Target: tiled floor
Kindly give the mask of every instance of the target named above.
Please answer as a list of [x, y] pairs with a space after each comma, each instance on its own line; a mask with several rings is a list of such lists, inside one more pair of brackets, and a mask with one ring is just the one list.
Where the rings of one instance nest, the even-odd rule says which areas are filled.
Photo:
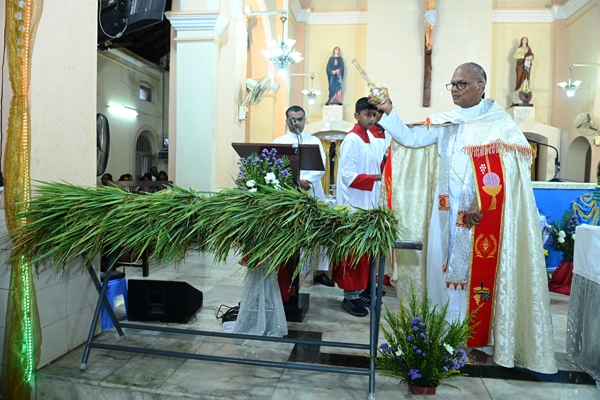
[[[79, 370], [83, 346], [38, 371], [36, 375], [36, 399], [77, 399], [169, 400], [180, 399], [269, 399], [273, 400], [304, 399], [367, 399], [369, 377], [230, 364], [139, 354], [91, 348], [86, 371]], [[440, 385], [436, 395], [428, 398], [451, 399], [600, 399], [600, 393], [589, 376], [567, 361], [565, 355], [565, 339], [568, 296], [551, 294], [555, 335], [555, 349], [561, 374], [543, 378], [547, 382], [538, 382], [539, 376], [532, 376], [525, 371], [494, 366], [468, 367], [465, 371], [470, 377], [460, 377], [451, 381], [460, 391]], [[149, 347], [179, 352], [251, 359], [265, 359], [284, 362], [290, 360], [360, 367], [367, 362], [363, 350], [322, 347], [319, 352], [309, 347], [305, 352], [292, 344], [250, 341], [134, 330], [127, 330], [125, 339], [119, 339], [114, 328], [99, 335], [97, 341], [127, 346]], [[177, 270], [172, 266], [152, 266], [149, 279], [186, 281], [204, 293], [204, 307], [189, 325], [168, 325], [207, 331], [221, 331], [221, 322], [214, 316], [219, 305], [234, 306], [240, 301], [245, 270], [237, 264], [213, 265], [210, 257], [191, 254]], [[289, 323], [290, 334], [309, 332], [323, 340], [367, 343], [369, 318], [354, 318], [340, 309], [342, 290], [313, 284], [311, 280], [306, 280], [301, 291], [310, 294], [310, 309], [303, 323]], [[412, 398], [406, 385], [389, 378], [378, 376], [376, 380], [376, 399], [395, 399]], [[392, 309], [399, 307], [394, 288], [386, 287], [385, 304]], [[141, 269], [127, 268], [127, 277], [141, 279]], [[117, 308], [117, 314], [124, 318], [123, 306]]]

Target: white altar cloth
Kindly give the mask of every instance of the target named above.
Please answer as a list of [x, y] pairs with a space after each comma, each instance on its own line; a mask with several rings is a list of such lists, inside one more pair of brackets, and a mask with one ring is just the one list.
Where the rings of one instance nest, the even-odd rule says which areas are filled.
[[573, 273], [580, 275], [599, 284], [600, 284], [600, 226], [580, 225], [576, 229]]
[[600, 226], [579, 225], [576, 229], [573, 275], [568, 315], [566, 344], [568, 360], [576, 364], [597, 381], [598, 388], [600, 389], [600, 342], [598, 338], [600, 330], [600, 320], [599, 316], [600, 304]]

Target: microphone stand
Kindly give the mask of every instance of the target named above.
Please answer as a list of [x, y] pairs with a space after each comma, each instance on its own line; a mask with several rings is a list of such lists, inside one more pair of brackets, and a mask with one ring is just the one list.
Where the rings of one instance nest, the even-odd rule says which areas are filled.
[[336, 140], [331, 140], [329, 152], [330, 162], [330, 184], [329, 186], [330, 190], [330, 194], [334, 199], [336, 196], [336, 183], [334, 180], [335, 163], [336, 153]]
[[556, 152], [555, 163], [555, 172], [554, 177], [548, 182], [562, 182], [562, 180], [558, 177], [560, 169], [560, 165], [558, 149], [555, 147], [551, 145], [543, 143], [533, 139], [527, 138], [526, 139], [527, 141], [534, 144], [548, 147], [552, 148]]
[[301, 134], [302, 133], [298, 131], [298, 127], [296, 122], [295, 120], [291, 122], [294, 129], [294, 133], [297, 135], [298, 139], [298, 143], [293, 145], [294, 150], [295, 148], [296, 162], [296, 166], [297, 176], [298, 177], [294, 178], [296, 184], [298, 188], [301, 188], [300, 181], [300, 167], [301, 149], [300, 147], [302, 143]]

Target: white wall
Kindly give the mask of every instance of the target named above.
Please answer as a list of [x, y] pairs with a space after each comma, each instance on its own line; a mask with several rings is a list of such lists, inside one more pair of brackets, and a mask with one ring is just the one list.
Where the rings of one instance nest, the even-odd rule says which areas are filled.
[[492, 29], [492, 0], [448, 0], [437, 3], [438, 23], [434, 30], [432, 60], [431, 107], [426, 108], [422, 107], [423, 90], [424, 34], [423, 22], [424, 2], [404, 1], [370, 0], [368, 6], [367, 51], [367, 69], [370, 78], [380, 85], [387, 86], [390, 90], [390, 97], [406, 122], [421, 121], [431, 114], [456, 108], [445, 85], [450, 81], [456, 67], [463, 63], [472, 61], [480, 65], [489, 73], [492, 63], [491, 51]]
[[[97, 89], [97, 112], [105, 115], [108, 119], [110, 131], [110, 147], [108, 163], [106, 172], [113, 175], [114, 180], [118, 179], [121, 174], [130, 173], [137, 179], [135, 172], [135, 146], [137, 137], [140, 132], [146, 130], [152, 133], [153, 164], [160, 170], [168, 171], [166, 162], [157, 158], [158, 151], [162, 150], [163, 126], [163, 118], [167, 119], [167, 112], [163, 117], [163, 74], [160, 69], [146, 62], [125, 55], [120, 51], [109, 50], [109, 53], [98, 53], [97, 74], [98, 78]], [[133, 108], [139, 112], [138, 116], [130, 117], [122, 115], [107, 107], [115, 104]], [[139, 88], [142, 83], [152, 89], [152, 97], [150, 102], [139, 99]], [[168, 109], [168, 96], [165, 96], [165, 109]], [[168, 94], [168, 83], [164, 89]], [[167, 73], [165, 81], [169, 82]], [[165, 124], [165, 136], [167, 125]]]

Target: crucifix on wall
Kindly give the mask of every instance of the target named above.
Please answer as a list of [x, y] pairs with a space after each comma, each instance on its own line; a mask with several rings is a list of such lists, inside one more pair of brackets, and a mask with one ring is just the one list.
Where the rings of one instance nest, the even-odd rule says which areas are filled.
[[430, 107], [431, 91], [432, 58], [432, 52], [433, 44], [432, 44], [434, 28], [437, 21], [436, 0], [424, 0], [426, 9], [424, 14], [425, 36], [424, 70], [423, 99], [423, 107]]

